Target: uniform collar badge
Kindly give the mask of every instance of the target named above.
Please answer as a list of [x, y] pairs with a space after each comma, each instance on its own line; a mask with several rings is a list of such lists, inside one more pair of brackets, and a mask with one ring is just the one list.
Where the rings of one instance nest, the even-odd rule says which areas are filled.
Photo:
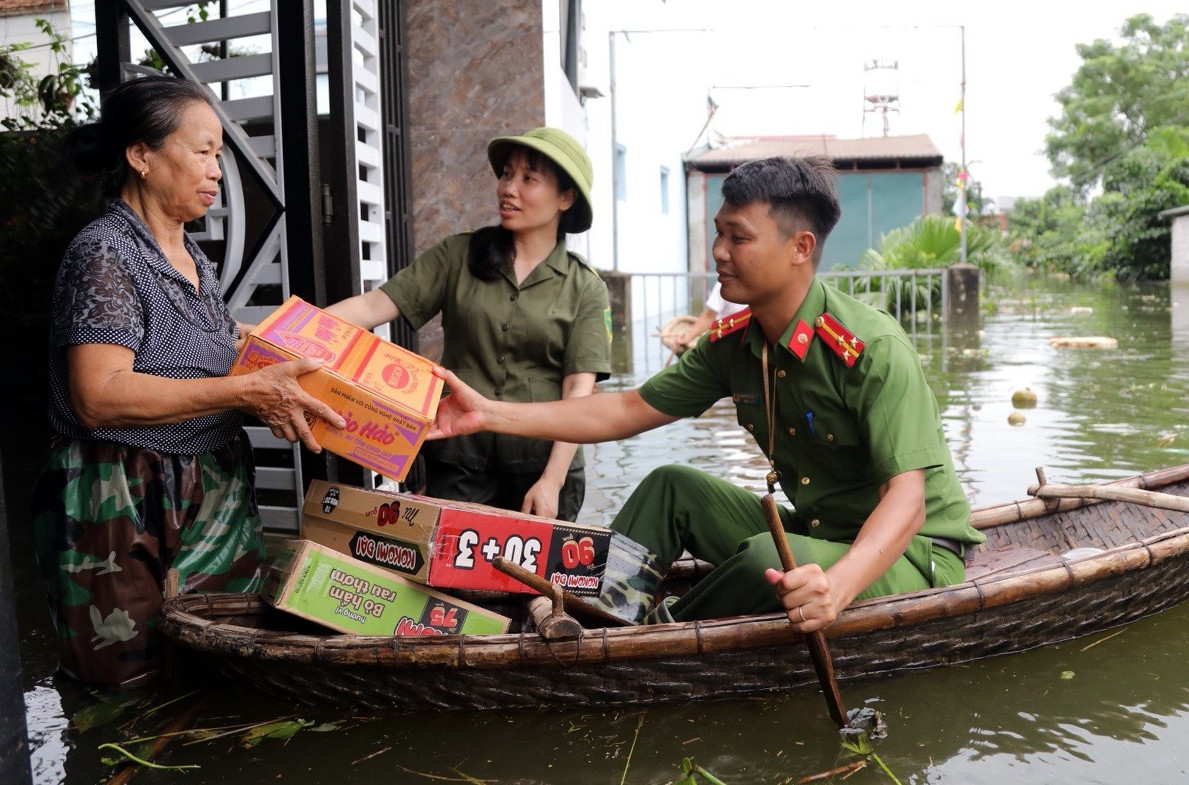
[[814, 332], [812, 327], [802, 319], [799, 320], [786, 347], [800, 360], [804, 360], [814, 336]]

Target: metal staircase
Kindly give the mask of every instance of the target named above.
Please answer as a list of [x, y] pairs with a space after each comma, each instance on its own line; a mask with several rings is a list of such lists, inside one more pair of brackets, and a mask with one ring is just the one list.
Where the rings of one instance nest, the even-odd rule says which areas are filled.
[[[224, 178], [219, 200], [204, 218], [204, 227], [192, 234], [209, 248], [222, 248], [222, 258], [215, 258], [224, 294], [237, 320], [256, 324], [294, 292], [313, 302], [326, 302], [326, 271], [323, 261], [323, 179], [318, 171], [317, 124], [314, 102], [314, 33], [312, 0], [272, 0], [266, 3], [205, 3], [208, 19], [195, 19], [195, 3], [176, 0], [95, 0], [100, 89], [146, 70], [131, 62], [133, 36], [141, 35], [173, 75], [210, 86], [224, 131]], [[385, 199], [376, 0], [329, 0], [328, 17], [340, 21], [341, 38], [331, 48], [342, 52], [339, 74], [343, 85], [339, 106], [346, 160], [335, 163], [356, 176], [347, 178], [335, 203], [346, 207], [349, 237], [357, 237], [346, 260], [335, 258], [335, 264], [349, 263], [350, 294], [365, 291], [389, 276], [385, 236]], [[257, 462], [257, 486], [265, 527], [284, 532], [297, 532], [303, 489], [301, 449], [273, 436], [266, 427], [248, 427]], [[238, 52], [233, 41], [252, 40], [252, 52]]]

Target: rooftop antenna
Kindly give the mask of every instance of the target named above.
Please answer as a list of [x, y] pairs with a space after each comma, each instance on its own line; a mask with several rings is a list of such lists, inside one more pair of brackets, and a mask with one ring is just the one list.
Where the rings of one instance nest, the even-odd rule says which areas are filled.
[[863, 136], [866, 137], [866, 123], [868, 114], [875, 114], [880, 117], [882, 124], [882, 136], [888, 136], [890, 124], [889, 115], [893, 113], [898, 114], [900, 109], [898, 60], [877, 58], [867, 61], [864, 65], [864, 95]]

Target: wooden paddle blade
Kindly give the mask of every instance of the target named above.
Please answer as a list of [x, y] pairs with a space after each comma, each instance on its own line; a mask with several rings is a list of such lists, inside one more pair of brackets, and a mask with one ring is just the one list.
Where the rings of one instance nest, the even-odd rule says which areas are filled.
[[[814, 668], [826, 700], [829, 714], [839, 727], [846, 727], [848, 722], [847, 714], [842, 701], [827, 643], [822, 632], [817, 630], [804, 635]], [[794, 570], [797, 565], [786, 535], [773, 494], [766, 494], [762, 499], [762, 504], [772, 537], [785, 571]]]
[[839, 727], [845, 727], [848, 723], [847, 713], [842, 700], [832, 663], [832, 658], [822, 631], [818, 630], [807, 634], [806, 640], [819, 682], [826, 699], [829, 715]]

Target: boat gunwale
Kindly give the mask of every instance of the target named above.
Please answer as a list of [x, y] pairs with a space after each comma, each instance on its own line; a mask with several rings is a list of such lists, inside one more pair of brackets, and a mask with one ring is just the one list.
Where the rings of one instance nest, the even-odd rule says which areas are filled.
[[[747, 650], [802, 641], [781, 612], [689, 622], [588, 630], [578, 639], [547, 642], [534, 632], [441, 637], [365, 636], [331, 633], [316, 635], [269, 630], [222, 622], [220, 617], [255, 614], [269, 606], [256, 595], [193, 594], [170, 599], [163, 610], [165, 629], [175, 640], [201, 651], [274, 662], [335, 663], [389, 667], [434, 667], [488, 669], [587, 666], [647, 659], [689, 657], [730, 650]], [[1125, 574], [1144, 570], [1173, 557], [1189, 553], [1189, 525], [1120, 545], [1081, 559], [999, 573], [953, 585], [855, 602], [824, 632], [827, 639], [838, 640], [870, 633], [908, 629], [934, 621], [977, 614], [1027, 599], [1051, 597]], [[981, 508], [973, 513], [987, 528], [1095, 505], [1132, 503], [1097, 499], [1057, 500], [1027, 499]], [[1189, 464], [1102, 484], [1155, 489], [1189, 478]]]

